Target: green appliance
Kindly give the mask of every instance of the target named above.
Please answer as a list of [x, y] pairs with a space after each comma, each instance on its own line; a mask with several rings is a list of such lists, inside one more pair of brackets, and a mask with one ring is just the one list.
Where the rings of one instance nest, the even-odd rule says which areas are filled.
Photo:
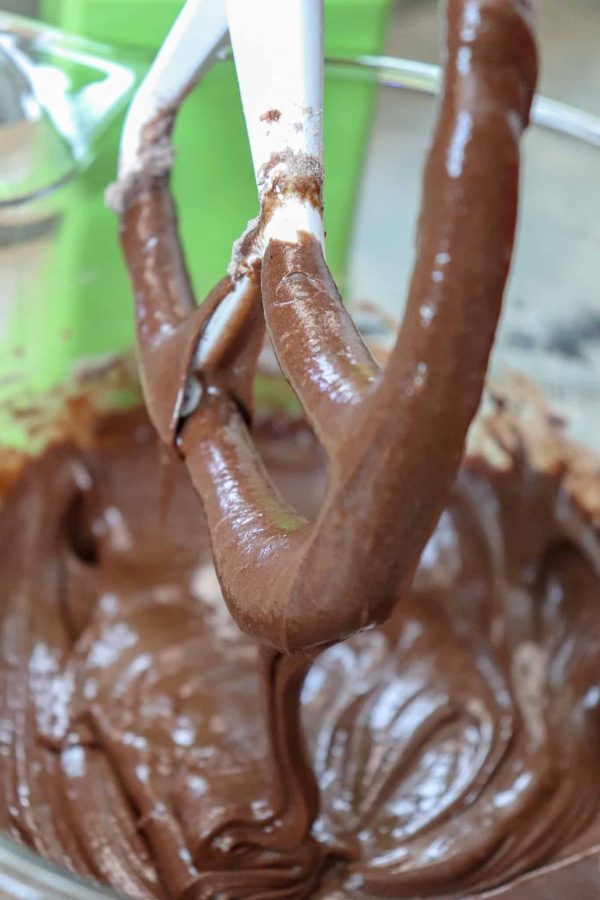
[[[60, 210], [52, 238], [29, 285], [16, 299], [9, 330], [0, 342], [0, 376], [10, 377], [20, 367], [19, 396], [46, 390], [67, 377], [75, 361], [125, 351], [133, 343], [133, 317], [129, 285], [118, 243], [116, 218], [104, 204], [104, 191], [116, 174], [118, 145], [126, 103], [180, 10], [183, 0], [40, 0], [43, 19], [66, 34], [86, 39], [75, 56], [69, 49], [54, 60], [70, 85], [64, 104], [65, 109], [84, 83], [87, 97], [80, 114], [95, 94], [88, 87], [106, 76], [106, 66], [95, 67], [97, 60], [116, 61], [134, 74], [126, 96], [120, 96], [118, 115], [106, 116], [103, 128], [93, 135], [92, 148], [76, 177], [60, 188]], [[198, 298], [202, 297], [225, 272], [233, 243], [257, 211], [256, 191], [234, 68], [231, 59], [217, 62], [184, 104], [175, 133], [177, 156], [173, 180], [187, 261]], [[349, 71], [338, 64], [327, 69], [325, 99], [325, 216], [328, 262], [342, 291], [355, 203], [376, 88], [363, 73]], [[325, 55], [338, 61], [377, 53], [381, 47], [391, 0], [325, 0]], [[0, 441], [20, 442], [3, 427]]]

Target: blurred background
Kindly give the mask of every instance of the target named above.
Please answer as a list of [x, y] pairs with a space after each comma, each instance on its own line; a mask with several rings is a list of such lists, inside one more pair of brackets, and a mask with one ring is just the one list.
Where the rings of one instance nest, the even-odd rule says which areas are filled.
[[[10, 34], [2, 45], [0, 95], [0, 349], [0, 400], [3, 382], [45, 390], [66, 375], [74, 361], [128, 348], [133, 340], [130, 292], [117, 242], [117, 222], [103, 202], [104, 189], [115, 177], [120, 125], [126, 102], [173, 18], [178, 0], [0, 0], [0, 11], [36, 16], [43, 10], [46, 19], [72, 33], [103, 42], [101, 46], [74, 44], [65, 52], [32, 39], [13, 45]], [[372, 302], [399, 319], [412, 267], [422, 165], [437, 109], [430, 95], [413, 91], [415, 71], [403, 78], [393, 67], [345, 66], [340, 61], [379, 54], [427, 63], [440, 62], [440, 4], [435, 0], [326, 0], [326, 52], [339, 61], [327, 73], [325, 104], [326, 229], [328, 262], [346, 301]], [[534, 374], [553, 398], [579, 410], [588, 435], [591, 408], [600, 401], [600, 299], [597, 282], [600, 253], [600, 120], [592, 121], [584, 142], [545, 129], [533, 128], [526, 137], [520, 236], [498, 349], [505, 363]], [[173, 181], [191, 275], [199, 297], [220, 278], [229, 259], [231, 243], [256, 210], [256, 194], [232, 64], [219, 63], [184, 105], [175, 136], [178, 152]], [[540, 93], [600, 116], [600, 0], [537, 0], [541, 62]], [[105, 102], [112, 106], [99, 129], [93, 130]], [[11, 203], [10, 191], [24, 186], [30, 191]], [[41, 180], [60, 186], [40, 193]], [[33, 61], [33, 68], [17, 72], [23, 61]]]
[[[537, 0], [541, 44], [544, 56], [541, 90], [555, 98], [600, 114], [600, 0]], [[437, 0], [396, 0], [385, 47], [386, 53], [434, 62], [439, 59], [439, 47], [436, 29]], [[0, 9], [25, 15], [37, 15], [39, 0], [1, 0]], [[118, 0], [107, 0], [107, 4], [113, 3], [118, 9]]]
[[[552, 97], [600, 114], [600, 0], [536, 0], [542, 60], [540, 91]], [[439, 45], [436, 31], [437, 3], [433, 0], [402, 0], [396, 3], [387, 41], [388, 53], [431, 61], [439, 60]]]

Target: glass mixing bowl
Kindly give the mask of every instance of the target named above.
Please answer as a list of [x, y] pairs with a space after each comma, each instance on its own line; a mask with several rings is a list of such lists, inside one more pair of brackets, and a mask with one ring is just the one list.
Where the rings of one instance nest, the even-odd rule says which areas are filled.
[[[522, 201], [517, 252], [492, 367], [493, 374], [507, 367], [528, 373], [569, 418], [573, 433], [592, 447], [600, 446], [600, 416], [596, 415], [600, 381], [600, 299], [598, 295], [600, 232], [600, 120], [547, 100], [538, 100], [534, 113], [535, 124], [526, 138]], [[346, 270], [334, 272], [349, 302], [375, 304], [392, 318], [400, 318], [414, 251], [414, 232], [424, 157], [436, 110], [434, 98], [439, 85], [439, 70], [434, 66], [388, 58], [361, 58], [328, 61], [326, 81], [344, 91], [357, 83], [369, 85], [376, 94], [376, 105], [366, 153]], [[68, 874], [6, 839], [0, 837], [0, 894], [7, 898], [50, 900], [103, 898], [116, 895]], [[27, 315], [28, 291], [37, 296], [40, 277], [26, 260], [40, 245], [24, 233], [23, 240], [0, 251], [0, 274], [4, 282], [4, 303], [19, 302]], [[55, 232], [47, 237], [46, 254], [61, 252]], [[367, 331], [380, 330], [377, 316], [361, 316]], [[115, 225], [114, 244], [104, 259], [107, 268], [118, 258]], [[245, 145], [238, 148], [245, 165], [248, 151]], [[328, 196], [329, 205], [337, 203], [335, 191]], [[354, 139], [349, 121], [347, 141]], [[102, 266], [92, 277], [102, 278]], [[100, 194], [93, 202], [102, 203]]]

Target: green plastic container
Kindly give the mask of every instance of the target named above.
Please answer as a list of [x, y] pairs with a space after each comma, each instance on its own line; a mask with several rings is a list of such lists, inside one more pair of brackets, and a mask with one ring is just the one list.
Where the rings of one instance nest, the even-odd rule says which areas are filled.
[[[117, 240], [117, 225], [114, 215], [104, 207], [103, 190], [114, 179], [122, 117], [111, 126], [96, 149], [94, 162], [70, 189], [69, 206], [45, 280], [46, 309], [35, 383], [45, 389], [66, 375], [74, 359], [127, 349], [134, 337], [130, 291]], [[176, 129], [177, 158], [173, 182], [189, 269], [199, 299], [224, 275], [234, 241], [257, 211], [256, 191], [233, 63], [227, 60], [216, 64], [183, 107]], [[362, 162], [374, 98], [374, 87], [363, 80], [336, 80], [335, 76], [326, 79], [325, 114], [326, 220], [328, 261], [339, 284], [343, 288], [346, 256]], [[41, 0], [45, 20], [66, 32], [111, 45], [119, 57], [151, 60], [181, 7], [181, 0]], [[391, 0], [326, 0], [325, 44], [327, 56], [342, 57], [376, 53], [380, 48]]]

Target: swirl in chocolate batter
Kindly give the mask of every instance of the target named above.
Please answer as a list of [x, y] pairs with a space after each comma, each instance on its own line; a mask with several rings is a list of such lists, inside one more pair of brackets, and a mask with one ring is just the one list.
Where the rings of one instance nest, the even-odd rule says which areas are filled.
[[[302, 686], [307, 664], [296, 657], [266, 656], [230, 619], [213, 568], [199, 501], [181, 462], [173, 464], [174, 493], [166, 525], [160, 520], [161, 464], [150, 424], [142, 413], [101, 419], [91, 448], [60, 444], [28, 467], [3, 501], [0, 516], [0, 581], [3, 599], [0, 759], [3, 829], [57, 863], [100, 880], [131, 898], [297, 898], [471, 896], [505, 884], [500, 896], [547, 899], [559, 884], [576, 885], [579, 900], [597, 897], [600, 790], [599, 728], [600, 720], [600, 539], [599, 462], [565, 440], [556, 422], [530, 390], [516, 385], [478, 425], [472, 449], [421, 561], [411, 593], [386, 624], [326, 649], [315, 659]], [[258, 422], [254, 432], [264, 463], [285, 498], [309, 517], [318, 507], [327, 484], [324, 456], [307, 426], [280, 415]], [[301, 714], [294, 701], [302, 687]]]

